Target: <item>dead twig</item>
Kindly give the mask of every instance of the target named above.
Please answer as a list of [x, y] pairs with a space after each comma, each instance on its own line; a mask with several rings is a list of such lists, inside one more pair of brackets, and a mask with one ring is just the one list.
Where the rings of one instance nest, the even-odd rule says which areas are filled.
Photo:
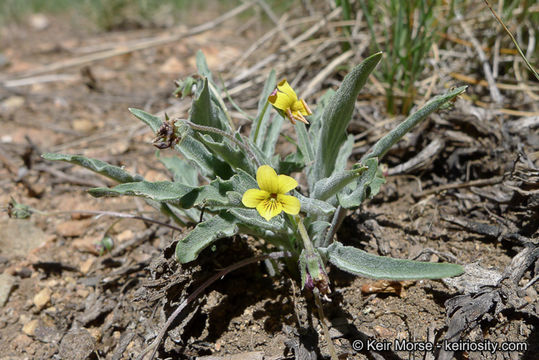
[[502, 20], [491, 6], [488, 0], [484, 0], [485, 3], [496, 19], [500, 24], [503, 28], [504, 30], [509, 36], [516, 47], [519, 54], [526, 64], [528, 68], [535, 76], [538, 81], [539, 79], [539, 75], [532, 65], [529, 62], [526, 57], [523, 53], [518, 43], [512, 34], [506, 26]]
[[502, 96], [499, 90], [496, 85], [488, 60], [479, 42], [475, 37], [470, 29], [465, 22], [459, 11], [455, 11], [456, 16], [459, 20], [462, 28], [465, 34], [469, 39], [473, 45], [478, 56], [483, 66], [484, 74], [489, 86], [489, 90], [492, 98], [494, 102], [498, 104], [502, 102]]
[[184, 300], [169, 317], [156, 338], [137, 358], [137, 360], [142, 360], [147, 353], [152, 350], [149, 360], [154, 358], [158, 348], [165, 335], [167, 330], [180, 314], [186, 306], [199, 296], [204, 290], [216, 281], [231, 272], [245, 266], [268, 259], [277, 259], [285, 257], [290, 257], [291, 253], [284, 251], [276, 252], [268, 254], [246, 259], [231, 265], [221, 270], [208, 279]]
[[436, 157], [444, 147], [445, 143], [441, 138], [435, 138], [431, 143], [415, 156], [411, 159], [404, 163], [402, 163], [388, 170], [388, 175], [391, 176], [407, 172], [413, 169], [432, 163]]
[[497, 184], [503, 182], [503, 176], [498, 176], [488, 179], [482, 179], [472, 180], [467, 182], [461, 183], [446, 184], [431, 189], [425, 190], [417, 194], [412, 195], [417, 198], [437, 193], [448, 190], [455, 189], [465, 188], [475, 186], [479, 187], [480, 186], [484, 186]]
[[107, 50], [79, 57], [63, 60], [28, 71], [20, 75], [18, 81], [22, 81], [28, 77], [39, 75], [64, 69], [79, 66], [101, 60], [142, 50], [167, 44], [179, 41], [183, 38], [193, 36], [214, 28], [221, 24], [225, 21], [243, 12], [252, 6], [256, 1], [249, 1], [208, 22], [192, 28], [187, 31], [183, 31], [172, 35], [163, 34], [149, 39], [143, 39], [136, 43], [127, 46], [123, 45], [119, 46], [115, 49]]

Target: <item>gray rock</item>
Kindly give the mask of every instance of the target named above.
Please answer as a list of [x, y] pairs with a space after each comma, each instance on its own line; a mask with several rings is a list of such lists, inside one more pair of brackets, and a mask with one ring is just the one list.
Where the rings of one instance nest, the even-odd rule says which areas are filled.
[[3, 307], [4, 305], [7, 301], [14, 284], [15, 280], [11, 275], [3, 273], [4, 274], [0, 274], [0, 307]]
[[74, 329], [67, 333], [63, 338], [60, 344], [59, 355], [61, 359], [70, 360], [82, 360], [87, 359], [90, 354], [95, 351], [96, 346], [94, 339], [89, 332], [85, 329]]

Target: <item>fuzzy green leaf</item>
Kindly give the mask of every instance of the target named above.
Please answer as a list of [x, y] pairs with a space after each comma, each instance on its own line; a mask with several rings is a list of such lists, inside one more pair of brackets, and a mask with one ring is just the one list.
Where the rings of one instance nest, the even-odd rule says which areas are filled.
[[198, 173], [195, 167], [191, 166], [188, 162], [183, 159], [176, 156], [169, 157], [165, 157], [161, 156], [159, 151], [156, 151], [156, 156], [165, 166], [171, 173], [175, 182], [180, 182], [192, 186], [198, 186], [199, 183], [198, 178]]
[[135, 182], [141, 181], [144, 179], [139, 175], [133, 175], [120, 167], [112, 165], [100, 160], [89, 158], [79, 155], [73, 155], [53, 153], [46, 153], [41, 156], [47, 160], [68, 162], [74, 164], [85, 167], [85, 168], [122, 183]]
[[[339, 203], [342, 207], [347, 209], [352, 208], [358, 207], [365, 199], [369, 195], [368, 191], [370, 191], [369, 186], [375, 181], [378, 170], [378, 162], [376, 158], [371, 158], [364, 162], [364, 166], [367, 167], [367, 170], [363, 172], [357, 181], [357, 185], [353, 188], [352, 192], [348, 194], [340, 193], [337, 194], [337, 198]], [[380, 184], [376, 184], [379, 190]]]
[[258, 113], [256, 118], [252, 125], [249, 137], [259, 148], [262, 148], [265, 141], [266, 135], [270, 121], [269, 121], [271, 112], [270, 107], [268, 102], [268, 98], [276, 87], [276, 74], [274, 69], [272, 69], [264, 85], [258, 104]]
[[317, 244], [321, 243], [321, 242], [325, 237], [327, 228], [328, 228], [332, 225], [328, 222], [326, 221], [315, 221], [308, 225], [308, 233], [311, 238], [312, 243], [316, 245]]
[[284, 118], [280, 116], [273, 116], [269, 125], [268, 126], [265, 136], [263, 138], [262, 152], [268, 157], [272, 156], [275, 152], [275, 146], [279, 137], [282, 127], [284, 120]]
[[148, 113], [142, 110], [134, 108], [129, 108], [128, 110], [136, 117], [150, 127], [155, 134], [158, 131], [162, 124], [162, 120], [158, 117]]
[[204, 53], [200, 50], [198, 50], [196, 54], [196, 65], [198, 73], [204, 77], [209, 79], [213, 83], [212, 74], [207, 63]]
[[[215, 157], [206, 147], [192, 136], [193, 132], [189, 129], [184, 130], [182, 127], [180, 134], [181, 138], [180, 142], [175, 146], [175, 149], [182, 153], [186, 158], [197, 166], [203, 175], [211, 179], [218, 177], [225, 179], [230, 178], [233, 174], [232, 170], [228, 164], [220, 159]], [[154, 132], [157, 132], [162, 123], [161, 119], [155, 116], [138, 109], [129, 109], [132, 114], [151, 127]]]
[[219, 206], [227, 205], [229, 201], [227, 196], [227, 192], [234, 190], [230, 181], [215, 180], [211, 184], [199, 187], [190, 186], [176, 182], [163, 181], [159, 182], [150, 182], [144, 181], [133, 183], [127, 183], [116, 186], [113, 188], [94, 188], [89, 190], [90, 194], [95, 197], [112, 196], [119, 196], [123, 195], [144, 197], [159, 202], [166, 202], [184, 208], [189, 208], [206, 204], [210, 206], [214, 205]]
[[242, 207], [244, 208], [233, 208], [229, 209], [230, 214], [236, 218], [238, 222], [245, 226], [256, 229], [260, 229], [269, 230], [275, 233], [283, 232], [287, 229], [284, 226], [284, 220], [282, 216], [277, 216], [268, 221], [263, 218], [255, 209], [249, 209]]
[[351, 155], [353, 150], [354, 140], [354, 136], [349, 134], [346, 140], [341, 147], [335, 163], [335, 167], [334, 172], [340, 171], [344, 170], [347, 166], [347, 164], [348, 160]]
[[306, 164], [311, 164], [314, 160], [314, 151], [312, 147], [312, 142], [307, 131], [305, 124], [301, 122], [297, 122], [296, 127], [296, 131], [298, 139], [298, 146], [300, 150], [303, 155]]
[[228, 214], [220, 214], [200, 223], [185, 237], [178, 242], [175, 253], [179, 262], [186, 263], [193, 261], [197, 258], [201, 251], [219, 239], [230, 237], [238, 233], [238, 227], [235, 218]]
[[[222, 121], [219, 115], [219, 107], [214, 104], [210, 92], [210, 87], [208, 79], [206, 78], [201, 89], [197, 89], [189, 115], [189, 120], [196, 124], [213, 127], [222, 130], [227, 130], [227, 121]], [[222, 136], [213, 133], [209, 135], [216, 140], [221, 140]]]
[[364, 172], [369, 168], [366, 167], [357, 168], [357, 169], [335, 172], [331, 177], [322, 179], [315, 184], [314, 189], [312, 196], [313, 198], [321, 200], [325, 200], [329, 199], [336, 194], [346, 186], [351, 183], [355, 180]]
[[320, 140], [318, 144], [314, 169], [314, 175], [316, 180], [328, 177], [332, 174], [341, 145], [346, 141], [346, 129], [351, 119], [355, 102], [360, 91], [367, 80], [369, 75], [374, 69], [382, 57], [382, 53], [377, 53], [364, 60], [361, 64], [357, 66], [346, 76], [341, 85], [324, 110], [322, 126], [320, 134]]
[[[236, 145], [231, 145], [227, 139], [221, 139], [221, 141], [216, 141], [209, 135], [205, 134], [201, 134], [200, 141], [205, 144], [208, 149], [221, 158], [233, 168], [237, 169], [240, 168], [250, 173], [256, 171], [255, 164], [242, 148], [237, 148]], [[242, 139], [238, 140], [242, 142]]]
[[380, 159], [386, 154], [389, 149], [414, 127], [424, 120], [433, 112], [445, 105], [466, 90], [467, 86], [462, 86], [451, 91], [446, 94], [434, 97], [421, 108], [406, 119], [382, 138], [362, 157], [361, 161], [370, 158], [376, 157]]
[[336, 208], [327, 202], [316, 199], [306, 197], [302, 195], [296, 191], [292, 195], [296, 197], [300, 200], [301, 206], [301, 212], [305, 213], [310, 216], [321, 217], [325, 218], [334, 213]]
[[445, 263], [431, 263], [377, 256], [366, 252], [351, 246], [345, 246], [338, 242], [333, 242], [327, 249], [327, 256], [330, 262], [342, 270], [360, 276], [377, 279], [404, 280], [437, 279], [461, 275], [464, 271], [461, 265]]

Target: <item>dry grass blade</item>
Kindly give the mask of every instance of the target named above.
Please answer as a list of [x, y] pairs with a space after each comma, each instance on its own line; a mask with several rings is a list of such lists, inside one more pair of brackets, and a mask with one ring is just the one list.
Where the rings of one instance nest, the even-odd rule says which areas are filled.
[[509, 36], [516, 47], [519, 54], [526, 64], [529, 70], [533, 73], [537, 80], [539, 80], [539, 75], [532, 65], [531, 65], [526, 57], [523, 53], [521, 49], [513, 35], [506, 26], [502, 19], [500, 18], [494, 9], [493, 9], [488, 0], [484, 0], [485, 3], [496, 19], [500, 24], [503, 28], [504, 30]]

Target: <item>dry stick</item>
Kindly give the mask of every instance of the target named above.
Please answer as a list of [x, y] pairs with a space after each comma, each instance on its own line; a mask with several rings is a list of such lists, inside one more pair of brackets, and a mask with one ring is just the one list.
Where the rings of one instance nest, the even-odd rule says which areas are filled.
[[488, 84], [490, 94], [495, 103], [502, 103], [502, 98], [501, 94], [496, 86], [496, 84], [486, 56], [478, 40], [474, 36], [470, 29], [466, 24], [460, 12], [455, 11], [456, 16], [459, 21], [460, 19], [460, 24], [466, 35], [469, 39], [473, 45], [478, 56], [483, 66], [484, 74]]
[[92, 180], [94, 179], [86, 179], [71, 175], [65, 173], [49, 165], [42, 164], [34, 165], [32, 169], [35, 170], [48, 173], [58, 178], [63, 180], [64, 182], [68, 182], [75, 185], [87, 186], [92, 187], [100, 187], [107, 186], [107, 184], [98, 179]]
[[137, 358], [137, 360], [142, 360], [145, 355], [151, 350], [153, 349], [149, 360], [151, 360], [155, 357], [158, 347], [171, 324], [172, 324], [186, 306], [199, 296], [206, 288], [222, 277], [235, 270], [248, 265], [268, 259], [277, 259], [285, 257], [291, 257], [292, 253], [285, 251], [280, 251], [243, 260], [227, 267], [215, 274], [207, 280], [185, 299], [176, 309], [167, 320], [167, 321], [152, 344], [147, 347]]
[[519, 54], [522, 58], [531, 72], [535, 75], [536, 79], [539, 80], [539, 75], [534, 68], [529, 62], [519, 46], [518, 43], [512, 34], [506, 26], [502, 20], [497, 14], [491, 6], [488, 0], [484, 0], [487, 6], [495, 17], [497, 21], [498, 21], [509, 36], [516, 47]]
[[[495, 42], [493, 50], [493, 63], [492, 68], [494, 78], [498, 78], [499, 72], [500, 50], [501, 42], [500, 36], [496, 36]], [[503, 7], [504, 0], [498, 0], [498, 11], [502, 11]]]
[[[271, 38], [272, 38], [277, 34], [279, 30], [275, 28], [266, 33], [252, 44], [247, 50], [243, 52], [242, 56], [236, 61], [235, 61], [233, 73], [237, 72], [240, 66], [249, 56], [263, 45], [268, 44]], [[285, 27], [292, 27], [308, 23], [313, 22], [317, 19], [303, 18], [299, 20], [290, 21], [286, 22]]]
[[48, 75], [42, 75], [20, 79], [5, 81], [1, 84], [7, 88], [24, 86], [43, 83], [54, 82], [59, 82], [63, 81], [67, 82], [72, 81], [76, 81], [80, 79], [80, 75], [64, 74], [52, 74]]
[[348, 50], [337, 57], [332, 61], [320, 72], [310, 81], [306, 88], [303, 92], [303, 97], [307, 98], [313, 93], [315, 88], [330, 75], [333, 70], [338, 66], [353, 56], [354, 52], [352, 50]]
[[32, 208], [30, 209], [34, 212], [40, 215], [48, 216], [49, 215], [77, 214], [85, 214], [94, 215], [109, 216], [121, 218], [135, 219], [160, 225], [166, 227], [170, 228], [177, 231], [182, 232], [182, 228], [153, 219], [138, 215], [129, 214], [111, 211], [85, 210], [72, 210], [42, 211]]
[[496, 184], [502, 182], [504, 176], [499, 176], [488, 179], [479, 179], [466, 182], [462, 183], [456, 183], [443, 185], [430, 189], [422, 191], [418, 194], [414, 194], [414, 197], [420, 197], [436, 193], [447, 190], [463, 188], [475, 186], [483, 186]]
[[[331, 20], [340, 14], [341, 8], [337, 8], [327, 16], [320, 20], [306, 31], [295, 38], [292, 42], [287, 44], [283, 49], [284, 52], [295, 47], [305, 40], [309, 38], [317, 31]], [[263, 68], [268, 64], [273, 64], [278, 57], [276, 53], [271, 55], [263, 59], [244, 71], [234, 78], [226, 83], [236, 83], [250, 76], [254, 73]], [[310, 55], [312, 51], [312, 46], [304, 51], [300, 52], [299, 56], [293, 57], [292, 61], [297, 63], [304, 58]], [[253, 52], [258, 46], [254, 46], [262, 39], [270, 38], [270, 35], [265, 35], [254, 44], [247, 52]], [[284, 70], [286, 67], [280, 64], [276, 64], [275, 67], [277, 72]], [[289, 69], [293, 64], [289, 61], [286, 65]], [[233, 94], [232, 88], [228, 93]], [[307, 51], [311, 48], [311, 52]]]
[[273, 11], [266, 3], [264, 0], [257, 0], [257, 2], [264, 11], [275, 25], [276, 25], [278, 31], [286, 42], [289, 44], [291, 44], [293, 40], [290, 35], [286, 32], [284, 28], [274, 12]]
[[445, 142], [440, 138], [435, 138], [433, 141], [414, 157], [404, 163], [402, 163], [388, 170], [387, 175], [391, 176], [399, 174], [404, 173], [422, 164], [428, 163], [434, 160], [436, 155], [441, 151], [445, 144]]
[[43, 66], [37, 69], [32, 70], [20, 75], [21, 78], [26, 77], [33, 76], [71, 67], [79, 66], [88, 63], [149, 48], [158, 46], [174, 42], [186, 37], [190, 37], [211, 29], [219, 25], [225, 21], [235, 16], [251, 7], [256, 1], [249, 1], [233, 9], [210, 22], [194, 27], [187, 31], [171, 35], [165, 35], [143, 40], [133, 45], [127, 46], [120, 46], [115, 49], [103, 51], [72, 59], [63, 60], [58, 62]]
[[294, 47], [301, 42], [309, 38], [321, 28], [326, 25], [328, 21], [340, 15], [342, 8], [338, 7], [329, 14], [314, 25], [306, 31], [294, 39], [292, 43], [287, 44], [284, 50], [289, 50]]

